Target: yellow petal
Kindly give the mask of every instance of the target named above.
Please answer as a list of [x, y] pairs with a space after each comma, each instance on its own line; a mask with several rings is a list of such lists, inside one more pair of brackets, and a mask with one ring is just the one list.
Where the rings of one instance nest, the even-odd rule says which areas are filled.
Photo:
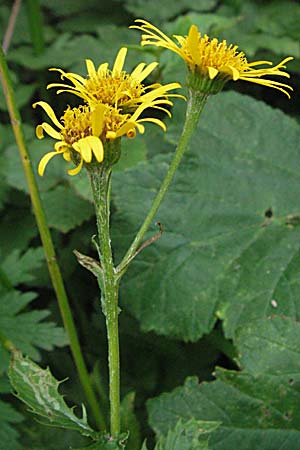
[[51, 106], [47, 103], [43, 101], [40, 101], [35, 103], [31, 106], [35, 109], [37, 105], [42, 107], [54, 124], [60, 129], [64, 128], [63, 127], [61, 123], [58, 120]]
[[100, 65], [99, 66], [97, 71], [98, 75], [102, 76], [107, 72], [108, 68], [108, 63], [104, 63]]
[[87, 139], [88, 138], [82, 138], [77, 142], [73, 144], [73, 148], [80, 154], [82, 158], [85, 162], [90, 163], [92, 158], [92, 153], [91, 148]]
[[40, 139], [44, 138], [44, 133], [43, 126], [41, 125], [37, 125], [36, 129], [35, 132], [36, 130], [36, 135], [38, 139]]
[[38, 170], [38, 174], [41, 176], [43, 176], [46, 166], [52, 157], [53, 157], [58, 154], [55, 150], [54, 152], [50, 152], [43, 156], [40, 162], [39, 161]]
[[89, 141], [92, 151], [96, 158], [97, 162], [101, 163], [103, 161], [104, 157], [104, 150], [102, 142], [99, 138], [94, 136], [90, 136], [89, 139]]
[[86, 65], [89, 77], [92, 78], [96, 77], [97, 75], [94, 64], [93, 63], [90, 59], [87, 59], [86, 61]]
[[152, 63], [147, 66], [149, 67], [147, 67], [139, 73], [135, 70], [137, 70], [139, 66], [131, 73], [131, 76], [135, 78], [140, 82], [144, 80], [158, 65], [157, 61]]
[[65, 141], [59, 141], [55, 143], [54, 148], [58, 153], [62, 153], [69, 150], [69, 146], [67, 145]]
[[112, 74], [114, 76], [122, 71], [125, 59], [127, 53], [127, 49], [128, 48], [124, 47], [120, 49], [117, 56], [113, 67]]
[[219, 72], [216, 68], [208, 66], [210, 67], [206, 68], [208, 69], [208, 74], [210, 79], [212, 80], [216, 77]]
[[92, 130], [93, 136], [99, 136], [102, 132], [104, 125], [104, 115], [107, 108], [106, 106], [102, 104], [98, 104], [95, 108], [92, 113]]
[[150, 122], [155, 124], [159, 126], [165, 131], [167, 130], [165, 129], [167, 129], [165, 124], [160, 120], [156, 118], [147, 118], [143, 119], [139, 119], [139, 123], [144, 122]]
[[63, 158], [68, 162], [72, 161], [71, 160], [71, 158], [70, 151], [68, 150], [63, 153]]
[[[136, 124], [134, 122], [130, 121], [129, 121], [125, 123], [124, 123], [116, 133], [116, 137], [119, 137], [124, 135], [128, 133], [129, 130], [134, 129], [134, 128]], [[106, 137], [108, 137], [107, 135], [106, 133]]]
[[192, 57], [194, 62], [198, 65], [201, 65], [201, 59], [199, 49], [199, 32], [198, 28], [194, 25], [191, 25], [187, 38], [187, 47]]
[[116, 132], [112, 131], [108, 131], [106, 134], [106, 138], [112, 140], [116, 139], [118, 137]]
[[45, 122], [41, 125], [43, 129], [49, 136], [50, 136], [55, 139], [62, 139], [62, 137], [60, 133], [55, 130], [52, 126]]
[[83, 164], [83, 159], [81, 159], [79, 165], [74, 169], [68, 170], [68, 174], [72, 176], [73, 176], [79, 173], [82, 168]]

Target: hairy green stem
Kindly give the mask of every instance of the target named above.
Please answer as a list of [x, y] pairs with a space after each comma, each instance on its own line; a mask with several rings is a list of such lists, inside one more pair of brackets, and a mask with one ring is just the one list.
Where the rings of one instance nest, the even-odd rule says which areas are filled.
[[46, 220], [37, 185], [26, 144], [21, 122], [20, 114], [17, 108], [12, 84], [5, 58], [3, 51], [0, 48], [0, 80], [2, 85], [8, 108], [11, 122], [29, 188], [32, 205], [45, 253], [49, 271], [58, 302], [65, 329], [68, 335], [71, 349], [81, 383], [88, 401], [98, 424], [100, 428], [105, 429], [105, 422], [95, 394], [91, 384], [88, 372], [84, 361], [71, 311], [60, 270], [57, 262], [54, 248], [49, 229]]
[[120, 432], [120, 367], [119, 344], [118, 316], [119, 312], [118, 305], [118, 300], [119, 284], [115, 274], [110, 238], [110, 190], [111, 168], [105, 164], [92, 166], [89, 172], [96, 213], [97, 225], [99, 241], [99, 254], [102, 271], [102, 276], [98, 278], [101, 291], [101, 295], [102, 309], [106, 319], [108, 346], [109, 378], [110, 420], [110, 432], [112, 437], [116, 438]]
[[196, 91], [190, 91], [189, 96], [184, 127], [173, 158], [171, 162], [167, 173], [153, 202], [152, 206], [126, 254], [117, 268], [117, 272], [121, 277], [128, 267], [129, 264], [136, 254], [144, 236], [148, 229], [172, 181], [176, 171], [188, 146], [189, 142], [196, 127], [201, 113], [209, 95], [207, 94], [201, 94]]

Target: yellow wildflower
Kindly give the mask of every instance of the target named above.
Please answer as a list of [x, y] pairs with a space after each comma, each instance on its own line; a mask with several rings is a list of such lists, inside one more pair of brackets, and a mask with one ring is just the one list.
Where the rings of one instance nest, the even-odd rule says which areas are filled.
[[45, 122], [36, 127], [36, 134], [39, 139], [44, 138], [44, 132], [58, 141], [54, 144], [54, 150], [43, 156], [38, 167], [38, 172], [41, 177], [50, 159], [58, 154], [62, 154], [66, 161], [72, 161], [76, 164], [75, 168], [68, 171], [69, 175], [76, 175], [80, 171], [84, 164], [95, 162], [101, 163], [105, 157], [105, 144], [117, 139], [125, 135], [130, 138], [136, 137], [136, 128], [140, 133], [144, 133], [144, 127], [143, 122], [151, 122], [159, 126], [165, 131], [167, 126], [159, 119], [151, 117], [139, 118], [145, 109], [149, 107], [156, 107], [161, 104], [159, 99], [150, 100], [146, 103], [139, 105], [133, 114], [123, 114], [117, 109], [107, 105], [99, 104], [93, 108], [88, 105], [82, 105], [76, 108], [72, 108], [68, 107], [59, 121], [50, 105], [43, 101], [33, 104], [33, 107], [39, 106], [43, 108], [57, 129]]
[[244, 53], [237, 50], [239, 46], [227, 45], [226, 39], [220, 42], [215, 38], [211, 39], [205, 34], [203, 37], [195, 25], [192, 24], [186, 37], [174, 35], [177, 43], [171, 39], [160, 30], [145, 20], [139, 19], [135, 21], [139, 25], [130, 26], [145, 33], [142, 37], [141, 45], [154, 45], [160, 47], [166, 48], [176, 53], [184, 60], [191, 75], [190, 79], [195, 85], [195, 78], [214, 83], [198, 83], [200, 88], [206, 88], [213, 91], [215, 82], [215, 92], [219, 91], [228, 80], [242, 80], [251, 82], [280, 90], [290, 98], [288, 90], [293, 90], [291, 86], [277, 81], [263, 78], [266, 76], [281, 76], [289, 78], [289, 74], [281, 69], [285, 69], [285, 63], [293, 59], [292, 57], [288, 57], [273, 67], [264, 67], [256, 69], [255, 66], [266, 65], [271, 66], [273, 62], [267, 61], [258, 61], [250, 63], [248, 62]]
[[[91, 106], [95, 106], [99, 103], [108, 105], [118, 109], [123, 113], [131, 112], [137, 109], [139, 105], [146, 104], [154, 100], [161, 99], [161, 103], [172, 105], [167, 97], [181, 97], [180, 95], [174, 94], [169, 94], [169, 91], [180, 87], [179, 83], [171, 83], [164, 86], [158, 83], [146, 86], [142, 83], [147, 76], [157, 67], [158, 63], [154, 62], [148, 65], [141, 63], [129, 74], [123, 70], [127, 49], [125, 47], [120, 49], [117, 56], [112, 70], [109, 69], [107, 62], [99, 65], [97, 71], [92, 60], [86, 60], [86, 64], [88, 75], [87, 79], [77, 74], [65, 72], [61, 69], [53, 68], [49, 70], [61, 72], [61, 80], [65, 79], [71, 82], [71, 85], [63, 83], [51, 83], [46, 88], [61, 88], [56, 93], [69, 92], [76, 95], [81, 98]], [[155, 108], [161, 109], [160, 102], [156, 102]]]

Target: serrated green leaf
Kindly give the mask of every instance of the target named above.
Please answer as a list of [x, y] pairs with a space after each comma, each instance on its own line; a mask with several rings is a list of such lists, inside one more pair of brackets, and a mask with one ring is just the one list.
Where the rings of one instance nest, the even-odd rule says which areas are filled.
[[45, 310], [37, 310], [26, 312], [21, 311], [38, 295], [32, 292], [23, 293], [13, 290], [6, 292], [1, 292], [0, 307], [0, 330], [3, 335], [12, 342], [14, 346], [38, 361], [40, 355], [37, 347], [47, 350], [51, 350], [55, 346], [62, 346], [66, 345], [68, 341], [65, 333], [63, 329], [57, 326], [52, 322], [42, 322], [43, 319], [49, 315], [49, 311]]
[[188, 379], [184, 387], [178, 388], [170, 394], [165, 394], [149, 402], [150, 421], [159, 436], [172, 429], [179, 417], [186, 421], [188, 417], [199, 419], [222, 421], [220, 428], [211, 431], [209, 443], [214, 450], [230, 450], [237, 448], [241, 450], [249, 450], [260, 448], [265, 450], [298, 448], [300, 444], [300, 412], [299, 408], [300, 394], [300, 354], [298, 349], [300, 325], [287, 318], [276, 317], [253, 322], [249, 326], [239, 330], [238, 337], [239, 362], [246, 370], [239, 372], [218, 368], [215, 373], [217, 381], [199, 384], [195, 378]]
[[13, 424], [19, 423], [23, 420], [23, 416], [19, 413], [9, 404], [0, 400], [0, 450], [18, 450], [22, 448], [18, 438], [19, 438], [19, 433], [13, 428]]
[[154, 450], [209, 450], [208, 439], [209, 439], [208, 434], [218, 428], [221, 422], [211, 422], [199, 421], [192, 419], [184, 423], [180, 419], [177, 423], [174, 429], [169, 431], [166, 437], [162, 437]]
[[78, 197], [74, 191], [64, 186], [58, 186], [49, 192], [42, 193], [42, 199], [45, 209], [47, 219], [49, 226], [53, 227], [64, 233], [69, 231], [90, 218], [94, 212], [92, 205], [82, 198]]
[[14, 352], [9, 369], [9, 377], [12, 385], [16, 392], [17, 397], [30, 407], [31, 412], [46, 419], [48, 424], [55, 426], [74, 430], [85, 436], [92, 437], [97, 437], [98, 434], [88, 425], [85, 409], [82, 406], [82, 418], [78, 418], [74, 413], [74, 408], [69, 408], [66, 404], [62, 395], [58, 393], [58, 388], [61, 383], [56, 380], [52, 375], [49, 368], [45, 370], [36, 364], [27, 357], [24, 358], [20, 352]]
[[[272, 299], [277, 300], [276, 314], [283, 314], [297, 319], [299, 306], [295, 299], [299, 297], [300, 285], [297, 266], [300, 237], [300, 227], [291, 220], [298, 217], [299, 207], [297, 199], [300, 195], [299, 173], [297, 169], [300, 156], [300, 127], [293, 119], [259, 101], [234, 93], [229, 92], [210, 98], [189, 149], [156, 216], [163, 226], [163, 235], [155, 244], [145, 249], [129, 271], [127, 282], [123, 284], [122, 303], [139, 319], [144, 330], [175, 336], [188, 340], [195, 340], [212, 329], [217, 317], [224, 319], [226, 335], [232, 338], [237, 327], [245, 325], [251, 320], [266, 317], [273, 313]], [[115, 174], [114, 189], [119, 218], [118, 227], [125, 223], [116, 236], [117, 245], [124, 249], [130, 242], [133, 232], [142, 222], [166, 172], [170, 158], [160, 155], [145, 163], [140, 164], [137, 169]], [[182, 112], [176, 110], [167, 135], [172, 142], [176, 142], [181, 129], [183, 106], [177, 103]], [[147, 237], [157, 233], [153, 227]], [[268, 132], [269, 123], [273, 124], [272, 133]]]
[[22, 254], [18, 249], [15, 250], [6, 257], [1, 264], [1, 268], [6, 275], [12, 286], [15, 286], [19, 284], [34, 280], [35, 276], [34, 274], [35, 270], [41, 267], [41, 265], [45, 260], [44, 252], [42, 246], [37, 248], [29, 248], [26, 252]]
[[288, 450], [299, 447], [300, 441], [299, 410], [298, 406], [300, 398], [299, 386], [292, 386], [287, 382], [280, 382], [277, 377], [266, 375], [255, 377], [246, 373], [217, 369], [217, 381], [199, 384], [195, 378], [188, 379], [183, 387], [177, 388], [170, 394], [165, 394], [148, 402], [149, 409], [150, 423], [158, 435], [164, 435], [175, 426], [179, 418], [185, 420], [191, 419], [222, 422], [220, 426], [209, 434], [209, 444], [213, 450], [251, 450], [256, 449], [273, 450], [277, 448]]

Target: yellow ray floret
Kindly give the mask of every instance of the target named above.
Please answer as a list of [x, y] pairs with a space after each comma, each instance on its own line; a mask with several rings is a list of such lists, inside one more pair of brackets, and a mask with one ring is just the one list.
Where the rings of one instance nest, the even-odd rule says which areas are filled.
[[132, 112], [148, 100], [148, 94], [151, 94], [151, 98], [167, 100], [170, 97], [181, 96], [174, 94], [168, 92], [181, 86], [177, 83], [171, 83], [164, 86], [160, 84], [153, 84], [146, 87], [143, 83], [146, 77], [151, 74], [158, 64], [156, 61], [148, 65], [141, 63], [129, 74], [123, 68], [127, 52], [127, 48], [123, 47], [119, 51], [112, 69], [109, 69], [108, 63], [103, 63], [96, 69], [92, 60], [86, 60], [87, 76], [86, 78], [74, 73], [65, 72], [61, 69], [53, 68], [49, 70], [60, 72], [62, 80], [67, 80], [71, 84], [63, 83], [53, 83], [48, 85], [48, 88], [59, 88], [57, 93], [65, 92], [69, 92], [74, 94], [81, 98], [91, 106], [95, 106], [99, 103], [108, 105], [118, 109], [123, 113]]
[[150, 122], [159, 126], [165, 131], [167, 126], [159, 119], [151, 117], [139, 118], [145, 109], [152, 107], [161, 108], [159, 99], [149, 97], [143, 104], [139, 105], [133, 114], [121, 114], [118, 109], [112, 107], [107, 105], [99, 104], [93, 108], [87, 105], [82, 105], [76, 108], [67, 108], [60, 120], [58, 120], [55, 113], [49, 104], [43, 101], [33, 104], [34, 109], [37, 106], [42, 107], [57, 129], [46, 122], [44, 122], [36, 127], [36, 134], [39, 139], [44, 138], [44, 132], [57, 141], [54, 145], [54, 150], [43, 156], [38, 167], [38, 174], [42, 176], [49, 161], [58, 154], [62, 154], [65, 160], [69, 162], [73, 161], [77, 167], [68, 171], [69, 175], [75, 175], [79, 173], [84, 164], [97, 163], [102, 163], [105, 157], [105, 145], [107, 141], [117, 139], [125, 135], [129, 138], [135, 137], [137, 129], [140, 133], [144, 133], [144, 122]]
[[290, 98], [289, 91], [293, 90], [291, 86], [277, 81], [263, 78], [267, 76], [280, 76], [290, 78], [289, 74], [283, 70], [287, 62], [294, 58], [288, 57], [273, 67], [263, 67], [256, 69], [255, 66], [273, 66], [272, 62], [264, 61], [248, 62], [244, 53], [237, 50], [239, 46], [227, 45], [226, 39], [220, 42], [216, 39], [211, 39], [206, 35], [202, 36], [198, 29], [195, 25], [191, 25], [187, 36], [182, 36], [174, 35], [176, 42], [171, 39], [160, 30], [145, 20], [139, 19], [135, 21], [137, 24], [130, 27], [143, 31], [141, 45], [151, 45], [166, 48], [178, 54], [185, 62], [190, 72], [201, 77], [205, 77], [210, 80], [227, 81], [231, 79], [232, 81], [242, 80], [255, 83], [280, 90]]

